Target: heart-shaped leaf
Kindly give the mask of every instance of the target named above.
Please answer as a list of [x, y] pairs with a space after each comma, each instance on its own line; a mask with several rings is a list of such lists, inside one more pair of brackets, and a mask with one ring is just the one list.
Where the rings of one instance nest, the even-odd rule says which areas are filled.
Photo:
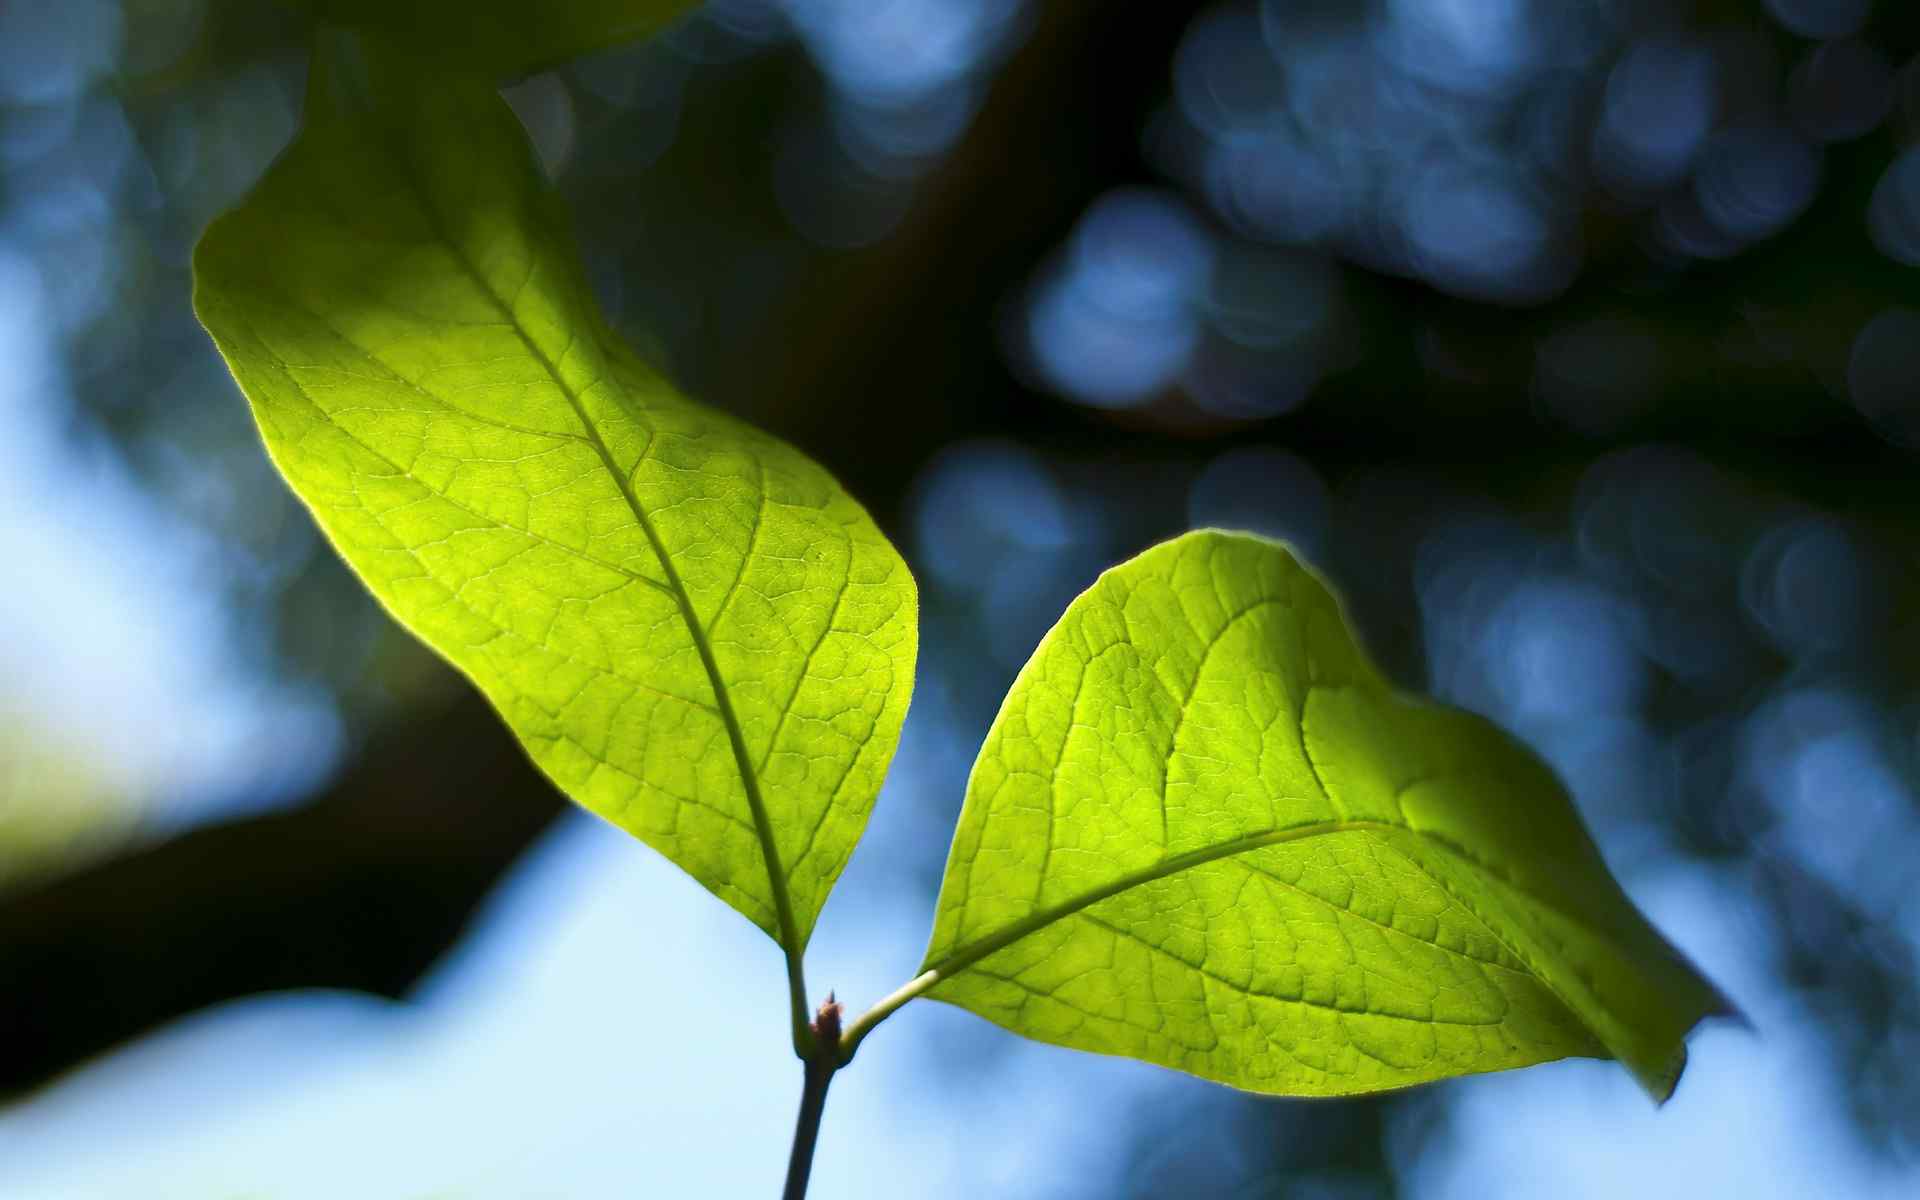
[[818, 466], [787, 445], [684, 398], [609, 333], [590, 295], [561, 213], [516, 121], [485, 78], [432, 71], [391, 54], [337, 51], [316, 60], [306, 129], [252, 195], [208, 230], [195, 255], [197, 311], [251, 402], [270, 454], [338, 550], [392, 614], [478, 684], [540, 765], [571, 798], [654, 846], [780, 941], [795, 964], [827, 895], [862, 832], [907, 709], [916, 649], [916, 592], [907, 568], [861, 507]]
[[1250, 536], [1202, 530], [1154, 548], [1107, 573], [1071, 605], [1019, 676], [988, 736], [969, 783], [921, 981], [927, 992], [1040, 1041], [1143, 1059], [1251, 1090], [1294, 1095], [1350, 1094], [1577, 1055], [1616, 1056], [1657, 1099], [1669, 1095], [1684, 1063], [1684, 1034], [1725, 1002], [1637, 912], [1608, 872], [1563, 789], [1545, 764], [1481, 717], [1394, 693], [1356, 644], [1333, 595], [1280, 544]]

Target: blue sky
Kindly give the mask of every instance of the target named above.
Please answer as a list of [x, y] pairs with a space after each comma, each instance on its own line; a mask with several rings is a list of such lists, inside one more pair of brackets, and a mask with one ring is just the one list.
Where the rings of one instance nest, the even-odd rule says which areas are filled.
[[[780, 958], [764, 936], [653, 854], [593, 818], [572, 815], [546, 838], [491, 900], [476, 930], [404, 1005], [330, 992], [246, 999], [187, 1020], [90, 1065], [0, 1118], [0, 1195], [28, 1200], [195, 1197], [598, 1197], [617, 1194], [772, 1195], [783, 1170], [799, 1076], [785, 1038]], [[1751, 1014], [1758, 1032], [1716, 1025], [1695, 1037], [1692, 1065], [1674, 1100], [1657, 1112], [1616, 1065], [1576, 1061], [1432, 1088], [1392, 1136], [1409, 1195], [1426, 1200], [1505, 1196], [1904, 1197], [1920, 1186], [1920, 1172], [1893, 1173], [1860, 1153], [1797, 1004], [1770, 987], [1738, 880], [1686, 869], [1643, 878], [1639, 897]], [[1153, 1068], [1025, 1043], [955, 1010], [919, 1002], [877, 1032], [831, 1093], [815, 1182], [820, 1197], [1015, 1197], [1118, 1193], [1117, 1137], [1205, 1140], [1207, 1130], [1180, 1121], [1210, 1086]], [[840, 985], [854, 1006], [880, 994], [917, 962], [926, 914], [898, 906], [836, 912], [812, 962], [815, 986]], [[884, 865], [867, 856], [849, 887], [856, 896]], [[1445, 1136], [1423, 1139], [1437, 1105]]]
[[[0, 1197], [23, 1200], [672, 1195], [771, 1195], [783, 1170], [799, 1078], [785, 1036], [780, 957], [762, 935], [648, 850], [577, 814], [516, 867], [469, 935], [406, 1004], [332, 992], [260, 997], [196, 1015], [94, 1062], [0, 1115]], [[253, 119], [233, 142], [138, 146], [102, 81], [122, 58], [164, 51], [126, 40], [116, 4], [0, 7], [0, 101], [31, 114], [0, 137], [0, 550], [0, 714], [22, 738], [72, 751], [157, 832], [289, 797], [330, 764], [338, 736], [328, 704], [270, 679], [232, 630], [225, 547], [150, 496], [72, 402], [63, 340], [113, 298], [121, 212], [157, 180], [193, 213], [225, 204], [291, 130], [291, 104], [266, 75], [226, 81], [225, 105]], [[1920, 1194], [1920, 1167], [1885, 1165], [1861, 1145], [1808, 999], [1785, 988], [1744, 871], [1677, 863], [1635, 815], [1676, 797], [1633, 764], [1668, 760], [1639, 711], [1653, 671], [1713, 673], [1714, 631], [1632, 607], [1598, 570], [1478, 523], [1426, 538], [1415, 562], [1434, 689], [1515, 727], [1568, 775], [1635, 898], [1748, 1012], [1756, 1029], [1704, 1029], [1676, 1099], [1657, 1112], [1612, 1063], [1569, 1063], [1441, 1085], [1398, 1110], [1390, 1142], [1408, 1197], [1902, 1197]], [[1347, 203], [1348, 174], [1403, 167], [1415, 142], [1478, 164], [1484, 129], [1450, 109], [1398, 108], [1401, 69], [1454, 63], [1453, 86], [1488, 104], [1563, 30], [1544, 3], [1393, 0], [1367, 29], [1294, 36], [1278, 1], [1223, 10], [1191, 32], [1174, 80], [1207, 193], [1280, 239], [1320, 237]], [[818, 1197], [1113, 1195], [1142, 1141], [1212, 1151], [1208, 1085], [1143, 1066], [1027, 1044], [958, 1011], [920, 1002], [893, 1018], [834, 1086], [815, 1179]], [[1343, 309], [1333, 275], [1286, 256], [1221, 260], [1184, 199], [1153, 189], [1116, 193], [1094, 206], [1035, 285], [1025, 321], [1037, 370], [1070, 399], [1124, 408], [1178, 375], [1197, 336], [1197, 297], [1243, 341], [1287, 367], [1258, 389], [1197, 396], [1223, 413], [1266, 416], [1292, 406], [1333, 362], [1303, 349], [1336, 342]], [[1740, 720], [1739, 763], [1778, 818], [1768, 842], [1920, 943], [1920, 906], [1893, 848], [1914, 843], [1913, 801], [1856, 697], [1792, 681]], [[956, 448], [925, 470], [911, 551], [917, 570], [982, 613], [998, 665], [1015, 667], [1088, 569], [1111, 560], [1099, 496], [1068, 497], [1037, 454], [992, 445]], [[848, 0], [794, 0], [793, 23], [834, 84], [834, 123], [865, 170], [910, 175], [963, 129], [982, 75], [1025, 27], [1017, 3], [893, 0], [877, 25]], [[859, 1007], [900, 983], [919, 959], [932, 903], [900, 903], [934, 811], [956, 802], [975, 737], [930, 653], [905, 747], [869, 840], [824, 917], [809, 976]], [[1551, 207], [1525, 177], [1482, 171], [1424, 208], [1425, 185], [1389, 197], [1409, 222], [1411, 259], [1387, 266], [1470, 296], [1490, 290], [1483, 263], [1545, 295], [1564, 281], [1521, 269], [1554, 248]], [[1748, 616], [1785, 655], [1812, 661], [1876, 627], [1857, 613], [1872, 578], [1830, 527], [1795, 516], [1741, 555]], [[1653, 40], [1611, 69], [1597, 165], [1608, 185], [1629, 191], [1706, 153], [1705, 51]], [[1305, 461], [1271, 448], [1229, 452], [1197, 477], [1186, 516], [1326, 542], [1331, 490]], [[1586, 554], [1625, 504], [1643, 567], [1692, 571], [1682, 476], [1618, 455], [1620, 506], [1600, 486], [1575, 539]], [[1874, 317], [1848, 365], [1856, 405], [1887, 428], [1906, 431], [1915, 313], [1897, 308]], [[1920, 151], [1908, 149], [1874, 192], [1868, 231], [1895, 262], [1920, 262]], [[1633, 328], [1585, 327], [1542, 349], [1544, 402], [1632, 347]], [[1354, 149], [1353, 105], [1319, 100], [1362, 78], [1411, 142]], [[1864, 20], [1866, 5], [1768, 0], [1787, 28]], [[1656, 146], [1626, 99], [1649, 95], [1701, 108]], [[1706, 165], [1803, 161], [1770, 141], [1727, 142]], [[1759, 172], [1779, 218], [1805, 204], [1797, 174]], [[1274, 132], [1281, 81], [1319, 141]], [[250, 440], [244, 405], [232, 394], [217, 418]], [[1706, 201], [1754, 172], [1703, 173]], [[751, 27], [761, 5], [742, 1], [721, 18]], [[1131, 351], [1118, 378], [1101, 347]], [[1461, 231], [1493, 231], [1460, 255]]]

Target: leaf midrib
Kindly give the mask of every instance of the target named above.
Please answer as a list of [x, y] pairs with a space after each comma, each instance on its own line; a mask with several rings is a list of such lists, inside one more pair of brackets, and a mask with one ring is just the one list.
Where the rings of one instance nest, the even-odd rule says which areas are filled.
[[[903, 1002], [1046, 927], [1129, 890], [1205, 864], [1276, 845], [1350, 832], [1373, 832], [1408, 835], [1456, 857], [1473, 868], [1486, 869], [1478, 859], [1443, 838], [1396, 822], [1365, 818], [1342, 818], [1305, 823], [1231, 839], [1172, 857], [1121, 876], [1083, 894], [1039, 910], [1012, 924], [949, 953], [937, 962], [924, 962], [917, 977], [896, 994]], [[1485, 916], [1411, 857], [1408, 861], [1469, 911], [1490, 936], [1527, 968], [1526, 972], [1591, 1030], [1592, 1026], [1552, 978], [1489, 923]], [[876, 1015], [883, 1017], [896, 1006], [891, 996]], [[1562, 911], [1524, 892], [1529, 900], [1555, 911]]]
[[1381, 820], [1355, 818], [1318, 821], [1250, 834], [1175, 855], [1120, 876], [1099, 887], [1034, 912], [996, 932], [955, 949], [936, 962], [923, 963], [922, 972], [938, 978], [950, 977], [992, 954], [1056, 922], [1121, 893], [1207, 863], [1275, 845], [1340, 833], [1370, 831], [1412, 833], [1408, 827]]
[[[582, 426], [586, 443], [595, 451], [651, 546], [707, 675], [747, 799], [766, 869], [781, 943], [789, 961], [789, 980], [795, 993], [796, 1011], [805, 1012], [805, 995], [798, 969], [802, 945], [768, 812], [741, 728], [704, 626], [656, 528], [632, 488], [629, 474], [619, 467], [598, 428], [552, 358], [529, 336], [509, 302], [495, 289], [442, 222], [428, 192], [415, 173], [410, 155], [399, 153], [400, 162], [419, 199], [421, 210], [435, 238], [445, 245], [456, 264], [493, 307], [560, 392]], [[530, 253], [529, 276], [539, 268], [538, 258]], [[645, 460], [644, 450], [635, 465]]]

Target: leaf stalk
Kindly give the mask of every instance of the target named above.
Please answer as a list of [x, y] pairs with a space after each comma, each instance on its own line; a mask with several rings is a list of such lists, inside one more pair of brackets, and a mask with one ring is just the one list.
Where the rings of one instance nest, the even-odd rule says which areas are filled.
[[838, 1045], [838, 1062], [843, 1066], [851, 1061], [860, 1043], [871, 1030], [898, 1009], [930, 988], [941, 978], [941, 971], [932, 968], [917, 976], [879, 1001], [847, 1027]]

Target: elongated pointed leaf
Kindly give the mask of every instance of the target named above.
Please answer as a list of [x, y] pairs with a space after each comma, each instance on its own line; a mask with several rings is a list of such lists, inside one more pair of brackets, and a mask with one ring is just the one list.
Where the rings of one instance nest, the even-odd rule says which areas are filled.
[[419, 72], [380, 54], [317, 62], [307, 129], [243, 205], [211, 226], [196, 253], [196, 309], [252, 404], [269, 452], [333, 543], [393, 615], [478, 684], [542, 768], [575, 800], [652, 845], [797, 953], [863, 829], [907, 708], [916, 647], [916, 591], [906, 567], [860, 506], [800, 452], [680, 396], [608, 333], [591, 299], [562, 218], [511, 113], [483, 80]]
[[1683, 1035], [1704, 1015], [1724, 1008], [1717, 994], [1640, 916], [1608, 873], [1561, 786], [1541, 762], [1482, 718], [1394, 693], [1355, 644], [1334, 596], [1278, 542], [1205, 530], [1159, 546], [1110, 571], [1071, 605], [1017, 679], [973, 769], [924, 969], [940, 974], [929, 993], [1041, 1041], [1144, 1059], [1254, 1091], [1301, 1095], [1349, 1094], [1576, 1055], [1617, 1056], [1656, 1098], [1669, 1095], [1684, 1062]]

